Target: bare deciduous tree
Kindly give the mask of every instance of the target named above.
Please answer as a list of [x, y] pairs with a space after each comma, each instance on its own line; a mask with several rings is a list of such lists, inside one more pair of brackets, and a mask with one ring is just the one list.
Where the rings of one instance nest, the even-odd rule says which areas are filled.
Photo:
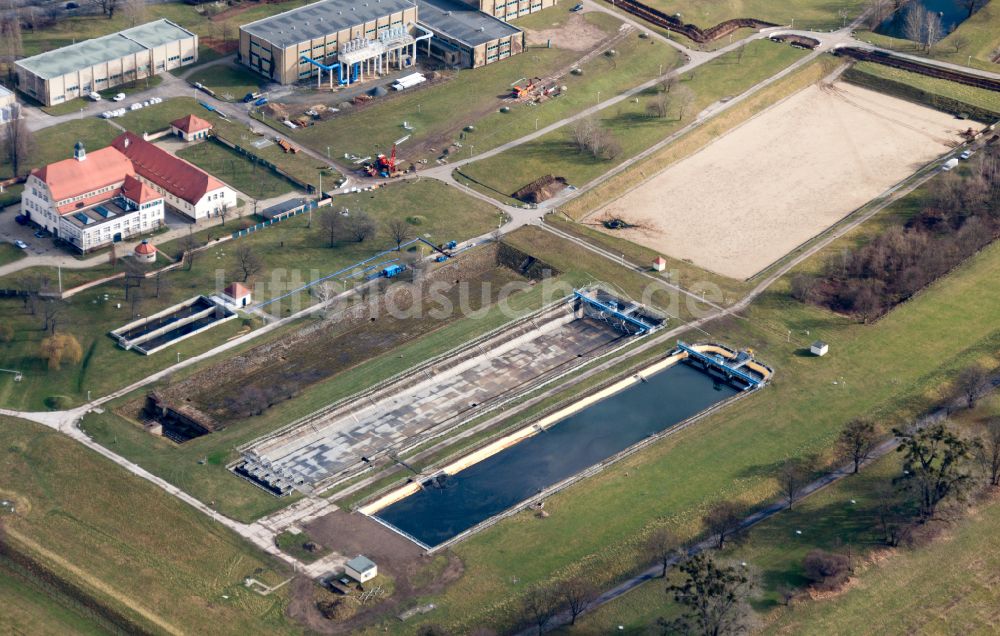
[[651, 116], [659, 118], [666, 118], [670, 112], [671, 104], [671, 99], [667, 93], [658, 93], [648, 102], [646, 110]]
[[959, 375], [956, 380], [956, 390], [957, 390], [969, 409], [974, 409], [978, 403], [979, 399], [986, 393], [990, 386], [990, 379], [987, 373], [977, 365], [964, 369]]
[[5, 161], [10, 164], [12, 172], [15, 176], [20, 175], [21, 169], [32, 151], [34, 144], [33, 136], [21, 114], [19, 105], [11, 105], [11, 118], [3, 124], [3, 152]]
[[686, 115], [687, 111], [696, 98], [695, 94], [692, 89], [686, 86], [679, 86], [675, 91], [674, 101], [678, 110], [678, 119], [683, 120]]
[[729, 636], [749, 632], [752, 611], [749, 606], [749, 600], [755, 584], [747, 568], [741, 566], [717, 564], [710, 555], [702, 553], [691, 557], [680, 564], [679, 568], [684, 578], [679, 583], [668, 586], [667, 591], [681, 608], [681, 616], [672, 620], [659, 619], [659, 623], [666, 634], [701, 634], [713, 636]]
[[347, 221], [343, 214], [343, 209], [335, 209], [327, 207], [319, 215], [319, 227], [325, 236], [327, 242], [330, 247], [334, 247], [339, 239], [343, 236], [346, 226]]
[[903, 31], [906, 38], [919, 45], [924, 42], [924, 22], [926, 14], [921, 3], [912, 3], [905, 8]]
[[792, 509], [794, 503], [798, 500], [803, 488], [806, 484], [810, 473], [809, 466], [813, 463], [808, 459], [800, 459], [797, 458], [785, 460], [779, 470], [778, 477], [783, 496], [787, 504], [788, 509]]
[[941, 503], [953, 499], [961, 499], [973, 481], [967, 468], [975, 445], [960, 437], [946, 423], [938, 422], [916, 431], [896, 429], [892, 432], [901, 440], [896, 450], [904, 455], [902, 475], [895, 482], [905, 491], [913, 495], [923, 519], [932, 519]]
[[574, 625], [577, 618], [583, 613], [598, 594], [598, 590], [591, 580], [581, 575], [563, 583], [559, 588], [559, 594], [570, 616], [570, 625]]
[[646, 546], [650, 554], [662, 566], [661, 578], [665, 578], [670, 564], [680, 553], [681, 542], [672, 531], [666, 528], [662, 527], [653, 531], [647, 540]]
[[109, 19], [113, 19], [115, 12], [119, 9], [120, 0], [93, 0], [93, 3], [100, 11], [104, 15]]
[[529, 589], [525, 594], [522, 603], [522, 607], [525, 617], [532, 622], [537, 629], [539, 634], [543, 633], [546, 627], [558, 610], [557, 598], [551, 591], [540, 586], [536, 586]]
[[413, 237], [411, 226], [404, 219], [394, 218], [387, 223], [387, 227], [390, 235], [396, 246], [396, 250], [399, 251], [403, 243], [408, 241]]
[[132, 27], [136, 26], [145, 22], [147, 15], [147, 7], [146, 0], [125, 0], [121, 9]]
[[352, 239], [356, 242], [360, 243], [370, 239], [374, 238], [377, 232], [377, 225], [373, 218], [365, 212], [361, 211], [357, 211], [348, 218], [348, 231]]
[[1000, 486], [1000, 417], [992, 417], [985, 423], [983, 434], [980, 438], [976, 450], [976, 454], [989, 485], [995, 487]]
[[713, 505], [703, 517], [703, 521], [710, 535], [716, 537], [718, 549], [722, 549], [725, 545], [725, 541], [740, 530], [745, 513], [745, 507], [740, 503], [733, 501], [722, 501]]
[[878, 434], [874, 423], [868, 419], [858, 418], [850, 421], [842, 430], [837, 441], [838, 452], [842, 458], [853, 463], [853, 473], [857, 474], [861, 466], [869, 457], [877, 444]]
[[244, 283], [264, 270], [264, 263], [262, 259], [250, 245], [245, 244], [238, 247], [235, 252], [236, 264], [238, 275], [242, 275]]

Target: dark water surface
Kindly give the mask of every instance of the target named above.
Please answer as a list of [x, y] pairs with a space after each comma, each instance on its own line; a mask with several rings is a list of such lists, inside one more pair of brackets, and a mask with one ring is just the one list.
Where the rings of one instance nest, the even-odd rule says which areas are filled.
[[381, 510], [376, 516], [430, 546], [434, 546], [513, 506], [544, 489], [612, 456], [651, 435], [667, 429], [737, 393], [738, 389], [718, 382], [706, 374], [681, 363], [573, 415], [546, 430], [445, 479], [441, 487], [431, 486]]
[[[907, 6], [902, 7], [881, 23], [875, 31], [880, 34], [900, 38], [907, 38], [905, 26], [907, 12], [911, 10], [920, 9], [940, 14], [942, 30], [940, 35], [943, 37], [951, 32], [969, 17], [968, 9], [957, 0], [915, 0]], [[987, 2], [983, 0], [976, 5], [977, 12]]]

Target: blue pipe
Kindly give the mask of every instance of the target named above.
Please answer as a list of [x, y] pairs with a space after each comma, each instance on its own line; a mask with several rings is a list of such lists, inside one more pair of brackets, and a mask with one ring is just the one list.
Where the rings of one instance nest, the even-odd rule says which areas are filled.
[[321, 69], [330, 72], [337, 71], [338, 83], [342, 85], [346, 83], [345, 79], [343, 76], [343, 71], [339, 62], [329, 65], [324, 64], [302, 54], [300, 60], [312, 64]]

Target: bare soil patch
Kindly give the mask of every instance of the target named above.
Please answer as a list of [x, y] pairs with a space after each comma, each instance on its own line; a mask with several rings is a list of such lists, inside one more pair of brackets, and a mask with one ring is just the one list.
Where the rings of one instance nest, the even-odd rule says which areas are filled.
[[[960, 142], [961, 123], [945, 113], [849, 84], [814, 85], [771, 108], [687, 158], [671, 166], [587, 218], [596, 228], [724, 275], [743, 279], [755, 274]], [[617, 218], [640, 227], [615, 230], [603, 228], [600, 219]]]
[[314, 587], [300, 584], [299, 588], [293, 590], [293, 600], [289, 610], [290, 615], [306, 624], [313, 630], [323, 633], [348, 633], [386, 614], [397, 614], [408, 607], [413, 598], [440, 592], [444, 587], [460, 578], [464, 569], [461, 560], [451, 552], [427, 557], [418, 546], [370, 518], [358, 513], [338, 510], [305, 524], [304, 530], [319, 543], [349, 557], [363, 554], [373, 560], [378, 566], [380, 574], [386, 574], [394, 578], [394, 589], [391, 597], [344, 622], [337, 622], [324, 618], [316, 608]]
[[528, 46], [543, 46], [550, 42], [552, 47], [581, 52], [589, 51], [595, 47], [607, 37], [604, 31], [584, 18], [582, 14], [577, 13], [571, 16], [564, 25], [554, 28], [539, 30], [525, 30]]

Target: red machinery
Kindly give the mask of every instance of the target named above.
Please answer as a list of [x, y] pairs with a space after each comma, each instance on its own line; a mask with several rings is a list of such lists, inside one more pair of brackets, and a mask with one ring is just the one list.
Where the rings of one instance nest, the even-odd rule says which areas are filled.
[[394, 143], [389, 158], [382, 154], [378, 154], [374, 162], [368, 164], [365, 168], [368, 175], [372, 177], [380, 176], [384, 178], [388, 178], [397, 175], [396, 152], [396, 146]]

